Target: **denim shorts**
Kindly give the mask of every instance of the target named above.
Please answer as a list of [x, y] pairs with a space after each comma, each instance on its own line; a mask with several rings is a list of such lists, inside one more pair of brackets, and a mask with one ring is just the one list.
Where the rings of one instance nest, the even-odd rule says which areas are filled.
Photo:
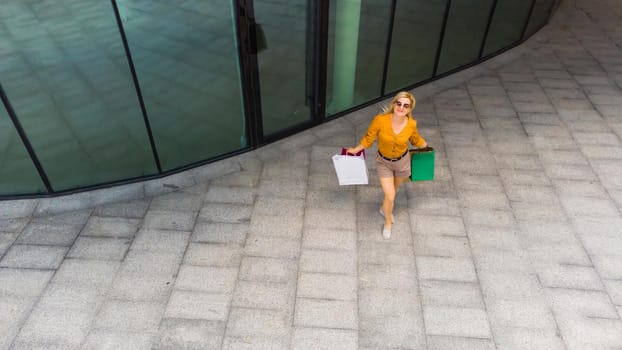
[[379, 178], [388, 178], [392, 177], [401, 178], [406, 178], [410, 177], [411, 171], [411, 167], [410, 154], [408, 153], [400, 159], [396, 161], [392, 161], [385, 159], [378, 153], [375, 158], [377, 166], [377, 171]]

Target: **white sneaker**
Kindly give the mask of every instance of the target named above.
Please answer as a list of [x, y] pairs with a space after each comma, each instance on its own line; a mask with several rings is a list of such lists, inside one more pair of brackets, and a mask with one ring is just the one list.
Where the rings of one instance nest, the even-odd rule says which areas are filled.
[[[379, 212], [382, 217], [385, 218], [385, 214], [384, 213], [382, 207], [380, 207]], [[391, 222], [392, 224], [395, 223], [394, 216], [395, 215], [391, 214]]]
[[383, 228], [382, 235], [384, 239], [389, 239], [391, 236], [391, 228], [387, 228], [385, 225]]

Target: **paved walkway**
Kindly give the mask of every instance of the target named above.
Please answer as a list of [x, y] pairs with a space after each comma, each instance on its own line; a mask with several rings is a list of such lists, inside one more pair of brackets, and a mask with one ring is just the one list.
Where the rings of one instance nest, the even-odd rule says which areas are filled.
[[407, 184], [398, 195], [394, 237], [383, 241], [378, 207], [382, 196], [373, 168], [370, 172], [374, 186], [338, 187], [330, 159], [342, 146], [355, 145], [379, 106], [371, 107], [232, 160], [239, 170], [207, 181], [187, 180], [192, 172], [160, 181], [160, 195], [61, 213], [47, 214], [74, 206], [75, 196], [58, 200], [0, 202], [0, 349], [547, 349], [622, 349], [622, 6], [615, 0], [565, 1], [551, 24], [527, 43], [481, 65], [415, 90], [420, 131], [437, 150], [436, 181]]

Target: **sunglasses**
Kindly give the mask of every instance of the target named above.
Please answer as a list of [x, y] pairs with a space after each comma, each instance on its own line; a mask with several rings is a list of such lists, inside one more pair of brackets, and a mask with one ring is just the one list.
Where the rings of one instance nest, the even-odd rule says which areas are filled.
[[395, 101], [395, 105], [397, 105], [399, 107], [404, 107], [406, 109], [410, 108], [411, 105], [408, 103], [403, 103], [399, 101]]

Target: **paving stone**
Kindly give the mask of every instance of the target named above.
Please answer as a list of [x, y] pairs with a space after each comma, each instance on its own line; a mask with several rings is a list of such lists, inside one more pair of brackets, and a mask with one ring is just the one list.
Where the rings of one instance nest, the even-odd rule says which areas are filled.
[[358, 269], [359, 283], [359, 288], [374, 288], [397, 289], [404, 289], [411, 290], [415, 288], [417, 284], [414, 266], [402, 265], [360, 265]]
[[566, 313], [569, 311], [576, 316], [591, 318], [616, 318], [616, 311], [609, 295], [605, 292], [574, 289], [566, 289], [557, 288], [548, 290], [550, 301], [553, 308], [554, 312], [559, 313], [559, 312]]
[[81, 233], [82, 236], [88, 236], [119, 237], [130, 237], [134, 236], [140, 222], [138, 219], [132, 219], [113, 217], [98, 217], [94, 216], [89, 219]]
[[491, 334], [489, 322], [485, 311], [481, 309], [465, 308], [433, 307], [424, 307], [424, 317], [427, 335], [439, 335], [478, 338], [491, 338]]
[[424, 307], [433, 306], [458, 307], [477, 308], [484, 308], [484, 305], [481, 292], [478, 285], [473, 283], [468, 283], [445, 281], [438, 281], [426, 280], [421, 282], [420, 287], [421, 299]]
[[289, 349], [291, 340], [289, 335], [287, 336], [274, 337], [258, 336], [250, 336], [238, 337], [226, 336], [224, 339], [222, 349], [225, 350], [284, 350]]
[[[149, 210], [146, 214], [143, 223], [143, 228], [147, 228], [180, 231], [192, 231], [196, 218], [196, 212], [192, 211], [154, 210]], [[199, 219], [201, 219], [200, 215]]]
[[472, 250], [499, 250], [516, 251], [522, 249], [520, 241], [518, 237], [518, 229], [513, 227], [501, 229], [494, 227], [472, 225], [467, 228], [468, 242]]
[[162, 302], [168, 299], [175, 280], [174, 274], [135, 273], [120, 273], [114, 281], [108, 293], [109, 297], [116, 299], [135, 301], [143, 301]]
[[241, 280], [283, 283], [291, 282], [295, 281], [297, 265], [294, 261], [286, 259], [281, 259], [257, 257], [243, 257], [240, 267], [238, 278]]
[[145, 349], [151, 349], [155, 338], [154, 333], [142, 332], [128, 332], [116, 330], [94, 330], [89, 333], [81, 346], [82, 349], [95, 350], [110, 347], [110, 348]]
[[249, 229], [249, 224], [247, 223], [238, 224], [234, 223], [219, 223], [197, 222], [193, 231], [191, 242], [208, 243], [237, 244], [243, 244], [246, 240]]
[[433, 234], [453, 236], [466, 236], [463, 220], [459, 217], [424, 215], [415, 215], [411, 220], [411, 225], [418, 234], [422, 234], [429, 235]]
[[501, 298], [505, 300], [530, 300], [539, 298], [543, 296], [544, 291], [535, 274], [524, 274], [512, 272], [500, 272], [480, 271], [478, 275], [482, 292], [486, 297], [497, 298]]
[[300, 215], [291, 215], [284, 213], [281, 215], [276, 216], [272, 215], [264, 215], [256, 213], [257, 211], [252, 215], [249, 231], [253, 236], [267, 236], [280, 237], [288, 239], [299, 239], [301, 236], [303, 227], [302, 220], [302, 210]]
[[35, 299], [31, 297], [16, 297], [4, 295], [0, 298], [0, 334], [4, 335], [0, 339], [0, 348], [8, 350], [13, 340], [18, 333], [23, 323], [28, 316], [31, 309], [35, 303]]
[[294, 259], [298, 258], [300, 251], [300, 243], [298, 240], [275, 237], [264, 237], [252, 235], [247, 238], [244, 252], [246, 255], [268, 257], [273, 258]]
[[54, 276], [53, 282], [60, 283], [77, 283], [89, 285], [96, 285], [103, 289], [107, 288], [114, 278], [120, 265], [120, 262], [110, 261], [104, 261], [77, 259], [65, 259]]
[[301, 273], [298, 280], [297, 289], [297, 297], [308, 298], [336, 300], [357, 300], [357, 279], [353, 276], [331, 274], [309, 273]]
[[400, 349], [422, 349], [426, 347], [425, 342], [425, 334], [423, 328], [423, 321], [420, 316], [413, 316], [404, 314], [397, 316], [389, 316], [367, 317], [361, 318], [359, 332], [359, 349], [377, 349], [381, 348]]
[[474, 226], [472, 225], [481, 226], [504, 227], [511, 227], [515, 225], [515, 219], [513, 214], [511, 211], [497, 210], [477, 209], [465, 208], [463, 212], [465, 224], [468, 226]]
[[539, 279], [544, 286], [556, 288], [564, 288], [602, 291], [604, 288], [598, 275], [593, 267], [587, 266], [561, 265], [542, 265], [538, 267], [538, 273]]
[[520, 251], [516, 252], [510, 251], [502, 251], [478, 250], [473, 252], [474, 260], [477, 271], [497, 272], [528, 273], [532, 271], [528, 255], [524, 252]]
[[16, 234], [22, 231], [28, 224], [30, 220], [29, 218], [13, 218], [9, 219], [0, 219], [0, 233], [7, 234], [11, 233]]
[[99, 217], [113, 217], [136, 218], [143, 218], [149, 206], [150, 201], [146, 199], [141, 200], [137, 200], [125, 202], [115, 203], [97, 207], [96, 207], [92, 214]]
[[182, 265], [176, 281], [175, 288], [180, 289], [206, 292], [213, 293], [231, 293], [233, 290], [237, 276], [237, 268], [204, 267], [200, 266]]
[[244, 281], [238, 281], [233, 296], [232, 305], [235, 307], [265, 309], [284, 310], [288, 310], [293, 308], [294, 289], [292, 285], [288, 284], [266, 282]]
[[466, 237], [453, 237], [430, 235], [416, 235], [414, 239], [415, 243], [415, 256], [427, 256], [455, 258], [468, 258], [472, 256], [469, 248], [469, 242]]
[[85, 285], [74, 283], [50, 283], [42, 294], [37, 304], [38, 308], [50, 309], [54, 308], [68, 310], [81, 311], [87, 313], [91, 313], [99, 308], [104, 301], [105, 292], [94, 285]]
[[120, 272], [122, 274], [158, 274], [173, 275], [178, 272], [183, 253], [181, 252], [155, 252], [135, 250], [130, 249], [123, 262]]
[[149, 211], [191, 211], [195, 212], [199, 210], [203, 201], [201, 195], [178, 192], [174, 192], [158, 196], [152, 198], [151, 203], [149, 207]]
[[296, 310], [294, 320], [294, 326], [328, 328], [351, 329], [358, 329], [357, 303], [354, 301], [328, 300], [297, 298], [296, 303]]
[[592, 197], [570, 196], [561, 196], [560, 200], [566, 211], [570, 216], [608, 216], [617, 217], [619, 216], [619, 212], [614, 203], [608, 199], [600, 199]]
[[291, 330], [291, 317], [290, 313], [283, 311], [239, 308], [232, 308], [230, 314], [227, 325], [226, 332], [226, 337], [241, 337], [245, 339], [257, 337], [260, 338], [267, 337], [274, 338], [289, 337]]
[[272, 195], [285, 198], [295, 198], [304, 199], [307, 188], [307, 183], [302, 179], [289, 179], [285, 178], [275, 179], [270, 179], [262, 178], [259, 183], [257, 195]]
[[183, 252], [186, 248], [188, 244], [190, 233], [186, 231], [181, 231], [165, 230], [145, 228], [141, 228], [137, 233], [132, 243], [131, 248], [133, 250], [142, 250], [152, 252]]
[[23, 297], [34, 297], [39, 296], [46, 286], [53, 274], [53, 271], [45, 270], [17, 269], [11, 268], [0, 268], [0, 296]]
[[413, 251], [410, 246], [406, 246], [388, 245], [383, 243], [369, 242], [362, 242], [359, 244], [358, 255], [358, 262], [362, 264], [375, 264], [398, 265], [412, 265], [414, 257]]
[[614, 348], [622, 346], [622, 322], [618, 319], [583, 318], [579, 318], [568, 315], [557, 317], [560, 330], [565, 343], [568, 348], [584, 349], [591, 348]]
[[354, 274], [356, 271], [356, 256], [353, 252], [347, 251], [314, 250], [303, 250], [300, 259], [300, 271], [307, 272], [332, 273], [341, 274]]
[[187, 248], [184, 258], [184, 263], [191, 265], [208, 266], [231, 267], [239, 267], [241, 259], [242, 248], [237, 245], [205, 244], [198, 243], [191, 243]]
[[427, 337], [427, 349], [432, 350], [457, 349], [470, 350], [491, 350], [496, 349], [495, 344], [491, 339], [480, 339], [464, 337], [431, 335]]
[[622, 280], [622, 256], [600, 256], [593, 256], [592, 261], [595, 267], [597, 272], [601, 278], [605, 279], [609, 279]]
[[476, 282], [477, 280], [472, 259], [441, 258], [443, 257], [417, 257], [416, 260], [417, 268], [420, 279], [440, 280], [444, 280], [462, 282]]
[[365, 288], [360, 290], [359, 295], [359, 314], [361, 318], [382, 316], [421, 315], [421, 302], [416, 290], [394, 289], [386, 289], [381, 287], [379, 288]]
[[80, 311], [51, 308], [52, 309], [35, 308], [29, 316], [15, 340], [17, 342], [59, 343], [69, 347], [77, 347], [83, 341], [87, 334], [91, 322], [93, 318], [93, 314]]
[[319, 228], [306, 228], [303, 233], [302, 244], [303, 249], [307, 248], [314, 249], [325, 249], [329, 250], [338, 249], [352, 250], [356, 249], [356, 231]]
[[561, 350], [566, 349], [563, 339], [559, 335], [556, 330], [552, 330], [530, 329], [514, 327], [493, 327], [494, 329], [495, 341], [498, 345], [500, 349], [516, 350], [525, 349], [540, 349]]
[[101, 260], [115, 260], [119, 261], [123, 259], [130, 245], [130, 240], [127, 238], [92, 237], [91, 237], [78, 237], [71, 249], [67, 254], [68, 258], [92, 259]]
[[305, 210], [304, 223], [305, 227], [328, 228], [346, 230], [353, 230], [356, 228], [355, 215], [348, 214], [348, 210], [341, 211], [337, 211], [330, 209], [308, 208]]
[[602, 280], [605, 285], [607, 293], [610, 295], [612, 301], [615, 305], [622, 306], [622, 281], [616, 280]]
[[296, 219], [297, 223], [303, 217], [305, 201], [302, 199], [294, 199], [263, 195], [258, 197], [253, 208], [253, 215], [280, 216], [282, 220], [286, 218]]
[[222, 294], [215, 294], [191, 291], [174, 290], [169, 299], [164, 316], [168, 318], [195, 319], [225, 321], [228, 315], [231, 299], [230, 295]]
[[356, 332], [352, 331], [332, 329], [328, 329], [308, 328], [298, 327], [294, 329], [292, 341], [292, 349], [299, 350], [353, 350], [357, 349], [357, 344], [358, 336]]
[[93, 322], [93, 327], [99, 329], [112, 329], [126, 331], [153, 332], [157, 331], [159, 325], [164, 312], [165, 305], [161, 303], [140, 302], [117, 300], [109, 300], [103, 304], [101, 309]]
[[209, 350], [214, 349], [220, 349], [225, 329], [225, 322], [205, 320], [165, 318], [160, 325], [158, 339], [154, 348], [159, 349], [197, 349], [205, 349]]
[[15, 243], [28, 244], [52, 245], [67, 246], [71, 246], [78, 235], [82, 227], [78, 225], [36, 223], [30, 223], [25, 228]]
[[20, 268], [41, 269], [57, 269], [61, 263], [68, 249], [65, 247], [50, 246], [30, 245], [24, 245], [14, 244], [5, 254], [0, 263], [0, 267]]
[[83, 210], [76, 210], [57, 214], [37, 216], [36, 214], [32, 219], [31, 222], [47, 224], [54, 225], [84, 225], [91, 216], [92, 210], [88, 209]]
[[556, 328], [555, 320], [547, 301], [544, 298], [519, 301], [513, 301], [494, 298], [486, 298], [487, 313], [491, 323], [495, 326], [545, 330], [554, 332]]

